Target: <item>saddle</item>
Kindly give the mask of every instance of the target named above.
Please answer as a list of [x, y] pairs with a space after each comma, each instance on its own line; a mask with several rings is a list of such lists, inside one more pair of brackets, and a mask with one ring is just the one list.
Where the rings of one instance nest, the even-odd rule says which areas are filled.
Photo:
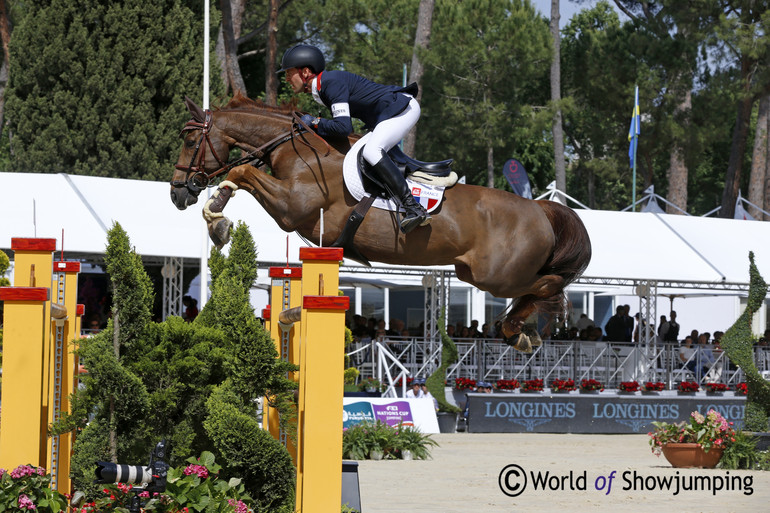
[[395, 146], [387, 152], [393, 161], [405, 175], [412, 175], [419, 172], [432, 176], [447, 177], [451, 172], [451, 165], [454, 159], [449, 159], [436, 162], [425, 162], [419, 161], [408, 156], [401, 150], [399, 146]]
[[[384, 202], [394, 205], [383, 185], [370, 171], [372, 166], [363, 158], [362, 153], [367, 133], [349, 152], [345, 162], [346, 185], [351, 193], [359, 202], [349, 217], [339, 237], [331, 246], [344, 248], [344, 256], [370, 267], [369, 261], [357, 249], [353, 243], [353, 237], [368, 211], [375, 202]], [[422, 162], [407, 156], [397, 146], [388, 152], [389, 156], [411, 181], [418, 183], [411, 186], [415, 197], [419, 194], [424, 196], [423, 205], [429, 211], [437, 207], [441, 200], [444, 188], [453, 186], [457, 181], [457, 174], [450, 169], [452, 159], [436, 162]], [[358, 189], [348, 181], [348, 170], [354, 175], [358, 175]]]

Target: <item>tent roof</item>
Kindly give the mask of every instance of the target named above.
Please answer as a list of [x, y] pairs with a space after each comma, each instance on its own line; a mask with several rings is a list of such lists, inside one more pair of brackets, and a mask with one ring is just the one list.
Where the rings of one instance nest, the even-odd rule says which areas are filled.
[[702, 288], [731, 288], [748, 284], [749, 252], [753, 251], [760, 272], [770, 273], [770, 229], [770, 223], [764, 222], [672, 215], [647, 212], [643, 213], [576, 210], [585, 224], [592, 242], [593, 252], [592, 260], [581, 281], [594, 281], [598, 283], [609, 278], [618, 284], [628, 284], [636, 280], [658, 281], [669, 287], [695, 286]]
[[[120, 222], [138, 253], [145, 257], [181, 257], [187, 259], [200, 259], [206, 241], [205, 226], [199, 214], [204, 200], [184, 211], [177, 210], [170, 201], [168, 183], [58, 174], [3, 173], [4, 190], [9, 191], [0, 202], [0, 249], [10, 249], [12, 237], [48, 237], [58, 239], [60, 248], [63, 229], [65, 256], [103, 255], [106, 245], [106, 233], [114, 222]], [[671, 215], [647, 212], [643, 213], [577, 210], [591, 237], [593, 252], [592, 261], [580, 282], [588, 284], [628, 285], [641, 280], [659, 281], [659, 287], [744, 288], [748, 282], [748, 253], [753, 250], [759, 271], [770, 275], [770, 223]], [[247, 193], [239, 193], [229, 202], [226, 213], [230, 220], [246, 222], [256, 242], [260, 264], [298, 263], [298, 248], [306, 245], [298, 235], [284, 233], [261, 207]], [[375, 272], [385, 274], [418, 274], [417, 269], [375, 264], [372, 270], [346, 260], [343, 270]], [[450, 265], [434, 269], [451, 270]]]

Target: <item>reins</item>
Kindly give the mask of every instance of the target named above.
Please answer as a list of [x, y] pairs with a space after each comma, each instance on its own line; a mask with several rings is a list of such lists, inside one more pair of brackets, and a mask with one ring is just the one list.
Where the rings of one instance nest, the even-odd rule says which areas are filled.
[[[217, 155], [210, 137], [210, 130], [212, 126], [212, 111], [206, 109], [203, 122], [193, 119], [187, 122], [179, 134], [195, 130], [201, 130], [201, 135], [197, 142], [189, 166], [175, 165], [176, 169], [183, 171], [189, 175], [186, 181], [173, 180], [169, 183], [174, 187], [187, 187], [196, 195], [209, 186], [211, 179], [223, 174], [239, 165], [255, 161], [255, 167], [259, 168], [265, 165], [271, 152], [284, 143], [294, 139], [295, 133], [300, 136], [300, 141], [310, 148], [314, 148], [305, 138], [304, 133], [309, 132], [322, 141], [327, 148], [324, 157], [328, 156], [331, 150], [329, 144], [306, 124], [302, 120], [299, 113], [292, 111], [292, 129], [287, 133], [280, 135], [232, 162], [226, 163]], [[205, 169], [205, 154], [208, 147], [220, 167], [211, 173], [207, 173]]]

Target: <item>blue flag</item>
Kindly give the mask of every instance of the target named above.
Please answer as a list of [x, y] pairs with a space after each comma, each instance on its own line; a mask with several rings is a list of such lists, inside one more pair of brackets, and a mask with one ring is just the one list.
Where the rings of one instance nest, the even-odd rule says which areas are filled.
[[512, 188], [514, 193], [520, 196], [528, 199], [532, 199], [532, 193], [530, 183], [525, 168], [520, 162], [515, 159], [510, 159], [503, 165], [503, 174]]
[[630, 167], [634, 167], [635, 156], [637, 151], [638, 137], [640, 133], [640, 112], [638, 98], [638, 85], [635, 90], [635, 100], [628, 137], [630, 143], [629, 148]]

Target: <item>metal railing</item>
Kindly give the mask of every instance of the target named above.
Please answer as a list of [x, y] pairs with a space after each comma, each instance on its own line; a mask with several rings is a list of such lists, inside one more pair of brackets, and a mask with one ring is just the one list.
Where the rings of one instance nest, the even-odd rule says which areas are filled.
[[[725, 383], [731, 387], [744, 380], [743, 372], [731, 362], [723, 351], [708, 346], [708, 350], [696, 346], [691, 357], [685, 361], [680, 360], [680, 345], [673, 343], [657, 343], [646, 347], [631, 343], [548, 340], [528, 354], [519, 352], [498, 339], [455, 339], [460, 360], [446, 371], [448, 383], [459, 377], [493, 382], [500, 379], [515, 379], [521, 381], [540, 378], [549, 383], [555, 379], [573, 379], [577, 384], [584, 379], [594, 379], [601, 382], [606, 388], [617, 388], [622, 381], [646, 381], [665, 382], [668, 388], [675, 388], [679, 381], [697, 381], [702, 385], [706, 383]], [[439, 364], [441, 349], [439, 344], [420, 338], [389, 337], [376, 342], [358, 343], [349, 354], [352, 365], [358, 368], [362, 377], [377, 377], [392, 391], [393, 384], [403, 377], [428, 376]], [[770, 378], [770, 347], [755, 347], [755, 362], [760, 372]]]

